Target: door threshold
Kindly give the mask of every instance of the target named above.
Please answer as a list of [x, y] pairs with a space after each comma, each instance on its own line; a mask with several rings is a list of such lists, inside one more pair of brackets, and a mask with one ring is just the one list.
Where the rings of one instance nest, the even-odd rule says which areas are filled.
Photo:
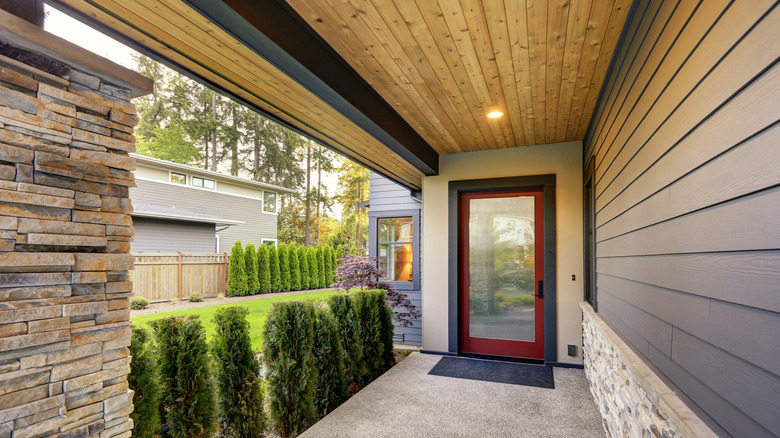
[[459, 353], [459, 356], [469, 358], [485, 360], [489, 360], [509, 362], [522, 363], [536, 365], [545, 365], [545, 361], [543, 359], [521, 358], [502, 356], [489, 355], [473, 353]]

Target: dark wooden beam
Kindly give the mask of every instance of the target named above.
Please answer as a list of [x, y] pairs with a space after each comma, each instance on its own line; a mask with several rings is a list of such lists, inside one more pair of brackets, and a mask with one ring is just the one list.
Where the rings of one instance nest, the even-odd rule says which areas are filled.
[[43, 28], [44, 20], [44, 13], [43, 0], [0, 0], [0, 8], [29, 22]]
[[252, 49], [347, 117], [426, 175], [438, 174], [438, 153], [345, 61], [285, 2], [280, 0], [184, 0], [188, 4]]

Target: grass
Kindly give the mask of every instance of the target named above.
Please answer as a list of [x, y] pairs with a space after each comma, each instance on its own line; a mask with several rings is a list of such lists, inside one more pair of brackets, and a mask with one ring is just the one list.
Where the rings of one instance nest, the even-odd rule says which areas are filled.
[[267, 313], [274, 302], [300, 300], [323, 301], [329, 296], [338, 292], [332, 291], [300, 295], [284, 296], [272, 298], [266, 298], [242, 302], [168, 312], [131, 318], [131, 324], [149, 329], [148, 322], [166, 317], [175, 316], [198, 315], [206, 330], [206, 337], [210, 340], [214, 333], [215, 327], [212, 321], [214, 315], [219, 308], [227, 306], [243, 306], [249, 309], [248, 319], [250, 327], [252, 346], [254, 351], [259, 352], [262, 347], [262, 335]]

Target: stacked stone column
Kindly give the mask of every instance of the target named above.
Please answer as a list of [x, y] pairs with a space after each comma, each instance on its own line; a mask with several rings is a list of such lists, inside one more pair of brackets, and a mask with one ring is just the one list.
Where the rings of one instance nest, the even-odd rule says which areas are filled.
[[128, 246], [133, 234], [128, 188], [134, 186], [134, 159], [127, 154], [134, 151], [133, 129], [137, 120], [129, 89], [72, 65], [0, 42], [0, 438], [19, 438], [45, 436], [80, 437], [130, 437], [132, 426], [132, 394], [126, 381], [130, 368], [129, 298], [133, 289], [127, 273], [133, 266]]

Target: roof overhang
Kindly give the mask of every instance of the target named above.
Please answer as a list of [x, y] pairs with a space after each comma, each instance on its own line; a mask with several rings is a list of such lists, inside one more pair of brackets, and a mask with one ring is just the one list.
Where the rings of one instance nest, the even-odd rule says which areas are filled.
[[134, 205], [134, 211], [130, 214], [134, 217], [139, 217], [168, 220], [172, 220], [220, 225], [239, 225], [246, 222], [199, 213], [176, 209], [175, 207], [168, 207], [137, 202]]

